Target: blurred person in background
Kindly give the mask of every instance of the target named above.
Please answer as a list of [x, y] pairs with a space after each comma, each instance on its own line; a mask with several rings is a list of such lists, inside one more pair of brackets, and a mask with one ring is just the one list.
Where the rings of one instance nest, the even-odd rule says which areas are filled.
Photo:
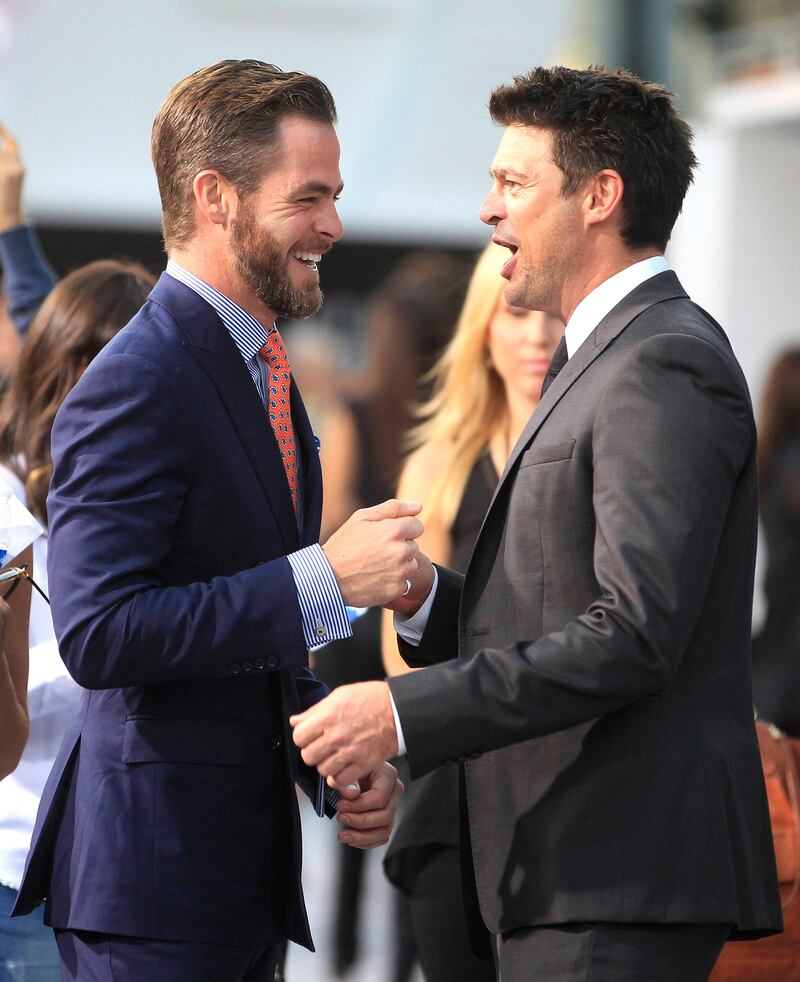
[[[28, 623], [30, 600], [30, 592], [26, 585], [12, 592], [11, 584], [5, 584], [3, 591], [8, 600], [0, 598], [0, 790], [4, 789], [8, 777], [18, 765], [29, 733], [29, 716], [26, 695], [28, 672]], [[19, 566], [24, 564], [31, 568], [32, 554], [29, 546], [8, 565]], [[4, 969], [4, 932], [0, 921], [0, 982], [5, 982]], [[0, 877], [0, 919], [6, 911], [6, 903], [9, 898], [1, 895], [5, 888]]]
[[[564, 328], [562, 322], [549, 315], [508, 305], [502, 297], [505, 282], [499, 274], [508, 252], [492, 243], [481, 254], [472, 277], [454, 337], [433, 371], [434, 394], [421, 408], [422, 423], [411, 434], [413, 450], [401, 473], [397, 494], [424, 502], [425, 530], [419, 544], [431, 560], [463, 573], [506, 460], [539, 400], [543, 381]], [[462, 862], [471, 862], [459, 854], [458, 768], [443, 766], [408, 785], [402, 815], [387, 851], [384, 867], [391, 881], [409, 896], [416, 949], [427, 982], [493, 982], [495, 975], [489, 935], [475, 906], [468, 919], [462, 889]], [[384, 617], [383, 656], [386, 675], [394, 676], [411, 670], [400, 655], [390, 614]]]
[[24, 219], [22, 200], [25, 170], [16, 139], [0, 125], [0, 263], [3, 279], [3, 290], [7, 303], [7, 311], [19, 334], [25, 337], [42, 302], [57, 281], [57, 277], [42, 253], [35, 230]]
[[[354, 510], [393, 497], [403, 453], [403, 441], [425, 389], [423, 379], [452, 335], [467, 280], [467, 267], [463, 259], [447, 252], [412, 252], [400, 260], [370, 298], [364, 332], [366, 359], [364, 391], [340, 401], [326, 416], [320, 451], [325, 487], [322, 523], [323, 537], [341, 524]], [[353, 624], [353, 638], [327, 645], [315, 655], [315, 674], [330, 687], [385, 677], [381, 656], [381, 608], [372, 607]], [[360, 910], [366, 858], [361, 850], [339, 849], [333, 931], [335, 972], [342, 975], [357, 959]], [[396, 896], [394, 982], [403, 982], [409, 975], [414, 959], [405, 900]]]
[[[48, 296], [30, 327], [15, 376], [0, 409], [0, 476], [46, 529], [47, 521], [45, 502], [52, 470], [50, 450], [51, 429], [58, 408], [94, 356], [138, 312], [155, 280], [142, 266], [109, 260], [94, 262], [67, 275]], [[16, 772], [0, 784], [0, 980], [23, 978], [29, 982], [43, 982], [59, 977], [58, 954], [52, 930], [43, 924], [41, 908], [21, 918], [8, 918], [20, 883], [42, 791], [63, 737], [78, 708], [82, 690], [69, 675], [59, 655], [49, 606], [35, 590], [31, 595], [29, 634], [30, 660], [27, 694], [30, 734]], [[33, 572], [37, 582], [47, 594], [47, 534], [33, 544]], [[5, 254], [12, 276], [25, 277]]]
[[760, 513], [767, 552], [764, 589], [767, 606], [766, 620], [753, 642], [753, 682], [754, 702], [758, 715], [795, 737], [800, 737], [800, 347], [783, 351], [774, 363], [768, 375], [760, 407], [758, 452]]
[[9, 385], [21, 351], [22, 342], [41, 303], [56, 281], [55, 275], [41, 252], [35, 232], [23, 219], [22, 196], [25, 168], [20, 156], [18, 145], [13, 136], [0, 126], [0, 267], [2, 271], [3, 294], [0, 300], [0, 389], [4, 390]]

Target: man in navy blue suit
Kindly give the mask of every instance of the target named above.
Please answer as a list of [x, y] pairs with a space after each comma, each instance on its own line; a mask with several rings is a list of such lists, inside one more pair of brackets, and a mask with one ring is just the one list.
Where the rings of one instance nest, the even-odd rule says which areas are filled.
[[[343, 232], [335, 204], [341, 189], [333, 99], [319, 79], [254, 61], [225, 61], [196, 72], [173, 88], [154, 121], [152, 150], [162, 201], [168, 267], [141, 311], [90, 366], [59, 412], [53, 432], [54, 474], [48, 503], [53, 617], [63, 657], [71, 673], [87, 690], [79, 717], [68, 734], [44, 794], [16, 912], [26, 912], [46, 898], [46, 920], [56, 931], [65, 979], [169, 980], [191, 982], [271, 979], [279, 948], [286, 939], [312, 946], [300, 883], [300, 826], [294, 784], [307, 791], [319, 813], [335, 814], [336, 794], [300, 761], [288, 732], [288, 718], [324, 697], [325, 689], [308, 670], [307, 649], [350, 633], [345, 605], [408, 605], [412, 580], [426, 562], [417, 552], [419, 504], [392, 501], [358, 512], [320, 547], [321, 473], [314, 438], [274, 327], [276, 316], [303, 318], [321, 304], [317, 263]], [[338, 789], [352, 801], [339, 838], [365, 849], [386, 841], [402, 788], [391, 765], [383, 763], [358, 787]]]

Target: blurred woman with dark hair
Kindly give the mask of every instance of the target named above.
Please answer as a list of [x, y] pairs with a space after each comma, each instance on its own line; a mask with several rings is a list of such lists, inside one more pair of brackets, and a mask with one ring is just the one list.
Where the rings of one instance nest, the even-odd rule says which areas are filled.
[[792, 348], [780, 355], [770, 371], [761, 404], [758, 451], [760, 510], [767, 555], [764, 589], [768, 607], [765, 622], [753, 645], [753, 672], [754, 702], [760, 717], [773, 723], [793, 736], [800, 737], [800, 348]]
[[[12, 385], [6, 393], [0, 413], [0, 475], [46, 529], [46, 497], [51, 474], [50, 434], [57, 410], [90, 361], [142, 306], [155, 281], [149, 272], [139, 265], [105, 260], [94, 262], [69, 274], [47, 296], [29, 330]], [[8, 918], [19, 885], [41, 794], [66, 727], [77, 710], [81, 690], [69, 677], [59, 655], [49, 608], [35, 592], [31, 597], [29, 634], [30, 666], [27, 690], [28, 740], [17, 770], [0, 784], [0, 978], [55, 979], [59, 974], [57, 951], [51, 930], [43, 925], [41, 911], [13, 920]], [[33, 544], [33, 575], [47, 593], [46, 534]]]

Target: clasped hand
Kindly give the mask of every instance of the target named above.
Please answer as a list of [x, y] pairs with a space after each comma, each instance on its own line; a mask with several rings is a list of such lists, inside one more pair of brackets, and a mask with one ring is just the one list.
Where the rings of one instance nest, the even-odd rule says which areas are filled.
[[388, 685], [384, 682], [371, 681], [338, 687], [328, 696], [301, 714], [290, 717], [295, 744], [300, 748], [302, 758], [307, 765], [316, 767], [331, 787], [341, 788], [348, 784], [353, 784], [375, 772], [383, 762], [398, 753], [397, 737]]
[[433, 568], [426, 556], [420, 552], [416, 539], [423, 533], [424, 526], [417, 516], [422, 508], [419, 502], [392, 499], [372, 507], [358, 510], [333, 534], [322, 547], [335, 575], [345, 603], [353, 607], [386, 606], [408, 616], [419, 608], [429, 593], [433, 583]]

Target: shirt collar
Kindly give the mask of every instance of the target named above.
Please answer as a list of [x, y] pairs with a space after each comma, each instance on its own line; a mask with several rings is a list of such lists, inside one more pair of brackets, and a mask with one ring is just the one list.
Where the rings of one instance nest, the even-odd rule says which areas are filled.
[[212, 306], [219, 316], [245, 362], [249, 363], [264, 345], [269, 332], [250, 314], [216, 289], [181, 266], [170, 258], [165, 269], [168, 274], [191, 289]]
[[635, 263], [610, 277], [595, 288], [577, 305], [565, 328], [565, 338], [569, 357], [571, 357], [610, 311], [635, 288], [652, 277], [670, 269], [664, 257], [659, 255]]

